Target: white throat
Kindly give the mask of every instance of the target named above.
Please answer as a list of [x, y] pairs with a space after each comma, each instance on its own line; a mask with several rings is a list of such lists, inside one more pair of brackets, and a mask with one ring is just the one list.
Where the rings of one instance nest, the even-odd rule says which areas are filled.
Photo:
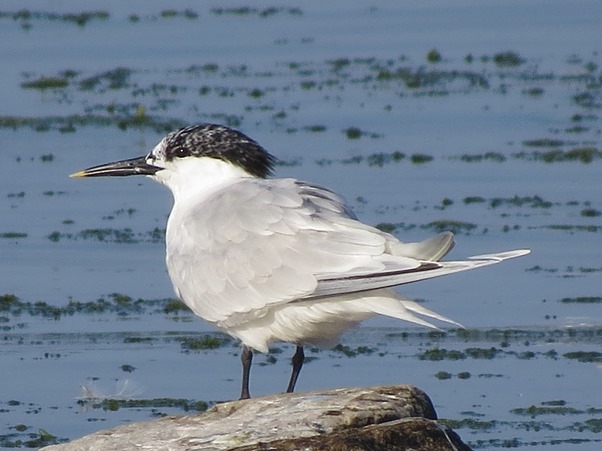
[[165, 169], [157, 172], [152, 178], [167, 186], [171, 191], [174, 197], [174, 205], [185, 203], [189, 201], [200, 202], [215, 192], [244, 178], [253, 177], [243, 169], [232, 164], [219, 159], [206, 157], [187, 157], [175, 159], [166, 163]]

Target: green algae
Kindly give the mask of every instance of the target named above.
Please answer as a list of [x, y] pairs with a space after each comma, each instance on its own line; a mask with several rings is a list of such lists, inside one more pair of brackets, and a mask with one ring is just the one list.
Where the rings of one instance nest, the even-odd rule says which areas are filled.
[[546, 405], [538, 406], [532, 405], [526, 408], [516, 408], [511, 410], [510, 413], [523, 416], [529, 416], [533, 418], [542, 415], [570, 415], [583, 414], [584, 411], [571, 407], [567, 407], [566, 405]]
[[590, 92], [583, 92], [573, 96], [573, 100], [575, 104], [582, 107], [591, 109], [596, 108], [600, 108], [601, 105], [596, 101], [596, 97]]
[[527, 140], [523, 141], [523, 145], [527, 147], [545, 147], [554, 148], [563, 146], [565, 143], [564, 141], [556, 139], [543, 138], [541, 139], [537, 139]]
[[553, 400], [549, 401], [545, 401], [541, 402], [541, 405], [546, 406], [564, 406], [568, 403], [564, 400]]
[[436, 49], [431, 49], [427, 54], [426, 59], [429, 63], [433, 64], [441, 62], [443, 58], [439, 51]]
[[487, 152], [483, 154], [464, 154], [457, 157], [452, 157], [458, 159], [463, 162], [472, 163], [488, 161], [496, 162], [501, 163], [507, 160], [506, 156], [498, 152]]
[[215, 7], [210, 9], [211, 13], [218, 16], [255, 16], [265, 18], [281, 14], [287, 14], [293, 16], [299, 16], [303, 15], [302, 9], [295, 7], [269, 7], [261, 9], [252, 7], [242, 6], [244, 7], [231, 7], [227, 8], [223, 7]]
[[[391, 163], [400, 163], [406, 158], [405, 154], [399, 151], [394, 151], [392, 152], [378, 152], [370, 154], [366, 156], [358, 155], [343, 159], [336, 160], [324, 158], [315, 161], [315, 164], [319, 166], [329, 166], [336, 163], [344, 165], [356, 165], [366, 163], [370, 167], [383, 167]], [[433, 157], [428, 156], [426, 157], [432, 159]]]
[[[520, 418], [536, 418], [532, 421], [502, 421], [464, 412], [461, 419], [442, 420], [442, 423], [458, 429], [467, 429], [473, 431], [499, 430], [502, 435], [508, 431], [526, 430], [535, 432], [544, 431], [563, 431], [564, 437], [570, 432], [599, 431], [599, 408], [575, 408], [562, 399], [552, 399], [531, 407], [518, 407], [512, 410], [511, 414]], [[471, 341], [504, 339], [511, 341], [516, 340], [522, 342], [526, 339], [542, 343], [551, 337], [559, 339], [564, 338], [572, 341], [583, 334], [599, 341], [602, 337], [602, 330], [581, 328], [572, 335], [564, 329], [535, 330], [531, 329], [486, 329], [452, 330], [446, 333], [410, 332], [405, 334], [413, 341], [459, 339]], [[179, 409], [185, 412], [195, 412], [194, 400], [181, 400], [177, 398], [159, 398], [134, 400], [110, 399], [99, 399], [81, 400], [77, 403], [82, 407], [102, 410], [106, 412], [115, 412], [126, 409], [145, 409], [155, 416], [165, 415], [168, 409]], [[432, 375], [443, 384], [447, 380], [460, 382], [476, 378], [500, 378], [509, 376], [496, 374], [483, 374], [475, 375], [465, 371], [456, 373], [442, 370]], [[356, 347], [342, 345], [336, 353], [351, 358], [366, 354], [361, 358], [367, 358], [371, 355], [378, 355], [374, 350], [372, 354], [363, 351], [362, 346]], [[270, 354], [257, 364], [263, 366], [276, 364], [279, 360], [271, 353], [280, 354], [283, 348], [279, 348], [270, 350]], [[554, 416], [563, 417], [575, 417], [575, 421], [560, 426], [549, 421], [542, 421]], [[499, 349], [486, 346], [472, 346], [462, 351], [466, 358], [471, 358], [466, 351], [472, 349], [480, 350], [468, 352], [473, 353], [489, 352], [493, 349]], [[495, 359], [513, 355], [520, 360], [522, 352], [497, 352]], [[181, 338], [188, 338], [192, 336], [173, 333], [172, 340], [181, 343]], [[121, 295], [120, 302], [128, 303], [128, 297]], [[201, 334], [197, 337], [203, 339], [205, 334]], [[537, 353], [536, 358], [544, 354]], [[566, 438], [567, 442], [575, 438]]]
[[411, 155], [410, 159], [413, 164], [422, 164], [430, 162], [434, 159], [434, 157], [430, 155], [420, 153], [416, 153]]
[[580, 296], [578, 297], [566, 297], [559, 300], [558, 302], [566, 304], [598, 304], [602, 303], [602, 296]]
[[69, 440], [66, 438], [60, 438], [50, 433], [44, 429], [39, 428], [37, 432], [27, 432], [31, 427], [23, 424], [19, 424], [9, 429], [13, 429], [17, 432], [0, 435], [0, 447], [5, 448], [38, 448], [63, 443]]
[[506, 51], [504, 52], [496, 53], [493, 57], [493, 61], [498, 67], [503, 68], [513, 68], [522, 65], [525, 61], [519, 54], [513, 51]]
[[572, 233], [580, 232], [597, 233], [602, 231], [602, 226], [592, 225], [582, 225], [560, 224], [549, 224], [551, 225], [537, 226], [530, 226], [529, 229], [544, 229], [556, 231], [560, 231]]
[[80, 232], [80, 237], [85, 240], [91, 239], [99, 241], [110, 241], [118, 243], [136, 243], [137, 241], [134, 237], [134, 232], [128, 228], [121, 229], [99, 228], [87, 229]]
[[186, 351], [194, 351], [211, 350], [220, 348], [231, 344], [231, 338], [225, 335], [205, 335], [199, 338], [191, 337], [185, 337], [180, 340], [182, 349]]
[[102, 242], [109, 242], [130, 244], [137, 243], [140, 241], [132, 230], [128, 228], [121, 229], [103, 228], [104, 229], [97, 228], [95, 229], [86, 229], [75, 235], [70, 233], [63, 233], [56, 231], [50, 233], [47, 237], [50, 241], [55, 242], [66, 239], [73, 239], [94, 240]]
[[518, 353], [517, 356], [520, 359], [525, 360], [529, 360], [534, 358], [538, 355], [535, 352], [531, 351], [523, 351], [525, 352]]
[[[499, 152], [489, 152], [482, 154], [464, 154], [457, 156], [450, 156], [449, 159], [469, 163], [494, 162], [501, 163], [505, 162], [510, 158], [514, 160], [523, 160], [533, 162], [553, 163], [574, 162], [580, 162], [584, 164], [589, 164], [602, 158], [602, 152], [595, 147], [577, 147], [569, 150], [554, 149], [545, 151], [534, 151], [528, 152], [524, 151], [512, 153], [509, 157]], [[555, 147], [564, 145], [564, 141], [543, 139], [541, 140], [525, 141], [525, 146], [536, 147]]]
[[59, 89], [66, 88], [69, 84], [68, 80], [64, 78], [54, 77], [43, 77], [27, 82], [23, 82], [21, 85], [22, 88], [29, 89], [37, 89], [41, 90], [52, 89]]
[[490, 208], [496, 208], [500, 206], [505, 206], [520, 207], [527, 206], [531, 208], [543, 208], [545, 209], [553, 207], [553, 203], [545, 200], [539, 196], [535, 195], [536, 196], [514, 196], [510, 198], [492, 198], [489, 202]]
[[592, 351], [573, 351], [575, 352], [570, 352], [563, 354], [563, 358], [564, 357], [568, 359], [576, 360], [583, 363], [598, 363], [602, 362], [602, 352]]
[[596, 209], [588, 208], [589, 209], [585, 209], [581, 210], [580, 215], [584, 217], [598, 217], [602, 215], [602, 212]]
[[486, 201], [486, 199], [480, 196], [468, 196], [463, 199], [463, 203], [468, 205], [469, 204], [485, 203]]
[[539, 87], [533, 87], [522, 90], [522, 93], [527, 96], [536, 98], [540, 97], [544, 95], [545, 91], [543, 88]]
[[452, 374], [448, 372], [444, 371], [440, 371], [435, 374], [435, 377], [440, 380], [445, 380], [450, 379], [452, 378]]
[[367, 137], [373, 139], [377, 139], [382, 138], [383, 135], [379, 134], [379, 133], [363, 130], [358, 127], [353, 126], [347, 128], [342, 131], [349, 140], [355, 140], [359, 139], [363, 137]]
[[82, 79], [77, 82], [79, 89], [83, 91], [96, 91], [103, 92], [107, 90], [116, 90], [125, 89], [133, 87], [130, 79], [133, 73], [132, 69], [124, 67], [117, 67], [117, 68], [99, 73]]
[[110, 19], [110, 14], [106, 11], [101, 10], [95, 11], [84, 11], [77, 13], [63, 13], [63, 14], [23, 9], [15, 12], [0, 11], [0, 20], [7, 19], [20, 23], [24, 28], [31, 28], [31, 21], [44, 21], [70, 23], [83, 27], [91, 21], [97, 20], [104, 21]]
[[[589, 267], [580, 267], [575, 270], [581, 273], [587, 273], [585, 274], [591, 273], [602, 272], [602, 267], [595, 267], [597, 268]], [[570, 269], [571, 273], [574, 270], [571, 266]], [[569, 269], [570, 268], [567, 268], [567, 272]]]
[[190, 308], [179, 299], [169, 299], [166, 303], [163, 309], [164, 313], [168, 314], [177, 313], [181, 313], [183, 312], [190, 313]]
[[346, 135], [347, 139], [354, 140], [354, 139], [358, 139], [362, 136], [363, 132], [359, 128], [355, 127], [350, 127], [343, 131]]
[[418, 355], [419, 360], [441, 361], [444, 360], [462, 360], [466, 358], [466, 354], [463, 352], [455, 350], [450, 350], [438, 348], [434, 348], [425, 351]]
[[[84, 399], [78, 400], [78, 405], [88, 408], [101, 409], [106, 411], [115, 412], [121, 409], [155, 409], [176, 408], [186, 412], [192, 411], [203, 412], [209, 408], [209, 403], [204, 401], [200, 401], [177, 398], [154, 398], [152, 399], [104, 399], [98, 402]], [[159, 412], [154, 412], [159, 415], [163, 415]]]
[[168, 9], [161, 11], [160, 18], [173, 18], [182, 17], [188, 19], [197, 19], [200, 15], [194, 11], [190, 9], [186, 9], [182, 11], [178, 11], [173, 9]]
[[375, 350], [374, 348], [370, 348], [365, 346], [360, 346], [355, 349], [353, 349], [348, 346], [342, 344], [338, 344], [331, 350], [348, 357], [356, 357], [359, 355], [368, 355], [372, 354]]
[[[537, 433], [541, 433], [545, 431], [562, 431], [565, 437], [571, 432], [581, 432], [588, 431], [596, 433], [600, 431], [602, 423], [599, 418], [589, 418], [583, 421], [574, 422], [560, 427], [550, 421], [534, 420], [539, 417], [590, 415], [596, 415], [601, 409], [593, 408], [583, 410], [567, 406], [564, 400], [544, 402], [539, 405], [532, 405], [528, 407], [511, 408], [510, 413], [521, 417], [530, 417], [531, 421], [503, 421], [482, 419], [482, 415], [466, 412], [462, 412], [468, 418], [456, 419], [439, 419], [441, 423], [454, 429], [469, 429], [475, 431], [499, 430], [506, 429], [531, 431]], [[512, 448], [526, 446], [543, 446], [571, 444], [593, 443], [599, 441], [594, 439], [569, 437], [561, 439], [541, 440], [524, 442], [516, 438], [477, 440], [469, 442], [473, 447], [493, 447]]]
[[125, 337], [123, 341], [123, 343], [130, 344], [149, 343], [154, 341], [153, 338], [149, 337]]
[[500, 424], [494, 420], [489, 421], [481, 420], [477, 420], [470, 418], [466, 418], [461, 420], [445, 419], [441, 419], [438, 421], [451, 428], [456, 429], [460, 429], [467, 428], [473, 430], [486, 430], [495, 428]]
[[391, 223], [380, 223], [375, 226], [375, 227], [380, 230], [387, 233], [394, 233], [396, 230], [396, 225]]
[[374, 153], [367, 156], [366, 159], [368, 166], [373, 166], [382, 167], [390, 163], [398, 163], [402, 161], [405, 157], [404, 153], [397, 151], [390, 153], [378, 152], [380, 153]]
[[[519, 217], [539, 216], [550, 210], [560, 207], [575, 208], [575, 214], [588, 218], [597, 218], [598, 209], [592, 208], [594, 201], [582, 200], [557, 201], [546, 199], [539, 195], [516, 195], [509, 197], [498, 197], [486, 198], [475, 194], [458, 200], [446, 197], [438, 203], [428, 207], [417, 203], [412, 210], [423, 210], [429, 208], [443, 211], [455, 208], [459, 203], [468, 206], [484, 206], [492, 210], [499, 210], [500, 217], [510, 217], [509, 209], [530, 209], [532, 213], [523, 212], [511, 213]], [[377, 223], [375, 227], [387, 233], [407, 232], [417, 229], [436, 232], [447, 231], [465, 235], [486, 234], [490, 228], [469, 222], [443, 219], [424, 224], [387, 222]], [[341, 160], [326, 159], [316, 160], [315, 163], [320, 166], [327, 166], [335, 164], [353, 165], [366, 164], [370, 167], [381, 167], [391, 163], [400, 164], [404, 161], [408, 161], [407, 155], [399, 151], [373, 153], [366, 156], [357, 155]], [[595, 224], [548, 224], [524, 226], [517, 224], [504, 224], [498, 230], [504, 233], [515, 232], [522, 230], [546, 230], [572, 233], [593, 233], [602, 231], [602, 226]], [[62, 233], [57, 231], [49, 235], [49, 239], [57, 240], [64, 239], [103, 239], [107, 242], [116, 242], [117, 232], [112, 239], [110, 233], [90, 233]], [[137, 242], [161, 242], [164, 238], [164, 230], [158, 228], [150, 232], [139, 232], [132, 236], [132, 231], [123, 230], [124, 241]], [[578, 268], [568, 267], [561, 273], [558, 268], [531, 267], [529, 271], [538, 272], [558, 273], [562, 277], [599, 272], [600, 268]], [[303, 165], [301, 158], [289, 161], [280, 161], [277, 166], [290, 167]], [[366, 204], [365, 200], [357, 203]], [[402, 205], [400, 209], [409, 208]]]
[[121, 130], [126, 130], [130, 128], [147, 129], [151, 129], [162, 133], [172, 131], [185, 125], [185, 122], [178, 119], [163, 118], [149, 115], [139, 116], [134, 115], [126, 116], [121, 116], [115, 115], [105, 116], [93, 114], [76, 114], [65, 116], [27, 117], [10, 115], [0, 116], [0, 128], [4, 128], [16, 130], [22, 128], [28, 128], [38, 132], [47, 132], [52, 130], [61, 131], [70, 130], [75, 131], [79, 127], [116, 127]]
[[89, 301], [85, 302], [72, 299], [69, 300], [66, 305], [58, 306], [51, 305], [43, 301], [26, 301], [22, 300], [13, 294], [8, 294], [0, 295], [0, 312], [13, 316], [17, 316], [28, 315], [33, 317], [37, 316], [54, 319], [59, 319], [64, 316], [110, 313], [114, 313], [123, 316], [132, 314], [151, 313], [157, 311], [163, 312], [163, 306], [170, 300], [160, 299], [153, 300], [135, 299], [126, 295], [118, 293], [113, 293], [106, 297], [102, 297], [94, 301]]
[[21, 239], [29, 237], [27, 233], [19, 232], [3, 232], [1, 233], [0, 234], [0, 238], [5, 239]]
[[[557, 360], [559, 356], [557, 350], [551, 349], [544, 352], [538, 351], [515, 351], [510, 349], [511, 343], [522, 340], [522, 346], [528, 346], [532, 341], [539, 341], [549, 343], [571, 340], [579, 340], [585, 342], [599, 343], [602, 338], [602, 330], [585, 328], [580, 330], [567, 329], [563, 330], [529, 331], [525, 330], [484, 330], [456, 331], [455, 335], [459, 338], [470, 342], [489, 341], [499, 341], [499, 347], [470, 347], [463, 350], [453, 350], [437, 347], [427, 349], [416, 355], [419, 360], [434, 361], [455, 361], [468, 359], [483, 360], [492, 360], [498, 358], [514, 358], [520, 360], [531, 360], [541, 358]], [[602, 361], [602, 353], [579, 351], [574, 353], [567, 353], [563, 357], [588, 363]], [[459, 379], [470, 378], [470, 374], [457, 375]], [[500, 377], [500, 375], [479, 375], [479, 377]]]
[[[428, 70], [423, 68], [413, 69], [406, 66], [393, 69], [386, 67], [375, 65], [376, 75], [375, 80], [381, 82], [402, 82], [406, 88], [415, 91], [422, 89], [445, 85], [457, 81], [464, 81], [468, 87], [477, 88], [485, 88], [489, 87], [489, 82], [483, 75], [476, 72], [451, 70]], [[437, 93], [440, 95], [448, 95], [448, 90], [441, 90], [439, 91], [430, 91], [430, 93]]]
[[585, 430], [588, 430], [594, 433], [598, 433], [602, 432], [602, 418], [593, 418], [581, 423], [576, 423], [574, 426], [575, 430], [581, 432]]
[[546, 151], [520, 152], [513, 154], [513, 158], [531, 161], [541, 161], [547, 163], [574, 162], [579, 162], [585, 164], [591, 163], [602, 158], [602, 151], [601, 151], [594, 147], [579, 147], [566, 151], [557, 149]]
[[[230, 98], [242, 94], [256, 100], [264, 98], [271, 92], [287, 92], [300, 89], [315, 92], [338, 89], [346, 84], [356, 84], [366, 91], [387, 88], [396, 89], [395, 81], [402, 81], [414, 96], [434, 96], [455, 93], [465, 94], [475, 89], [490, 89], [489, 84], [495, 75], [477, 72], [452, 70], [432, 70], [421, 67], [411, 67], [407, 58], [401, 56], [396, 59], [352, 58], [342, 56], [318, 62], [289, 62], [277, 64], [274, 70], [262, 68], [254, 72], [248, 65], [223, 66], [213, 63], [196, 64], [188, 67], [169, 69], [167, 75], [182, 74], [186, 76], [186, 81], [169, 85], [141, 82], [144, 71], [121, 67], [95, 74], [88, 74], [73, 70], [66, 70], [54, 75], [40, 75], [39, 80], [59, 80], [56, 85], [71, 95], [74, 90], [81, 94], [98, 95], [119, 90], [133, 98], [150, 97], [149, 101], [137, 102], [139, 106], [117, 105], [95, 105], [93, 101], [86, 101], [85, 114], [61, 117], [24, 117], [8, 116], [0, 117], [0, 127], [16, 129], [26, 127], [42, 132], [55, 130], [64, 133], [72, 133], [85, 126], [116, 127], [124, 131], [131, 127], [150, 128], [163, 133], [187, 124], [180, 119], [181, 113], [175, 113], [172, 118], [156, 116], [156, 112], [168, 112], [186, 102], [192, 91], [200, 95]], [[559, 146], [569, 144], [563, 139], [541, 138], [522, 142], [525, 147], [545, 147], [551, 145], [554, 152], [519, 152], [510, 157], [499, 152], [489, 152], [482, 154], [470, 154], [448, 157], [464, 162], [503, 162], [510, 158], [549, 162], [576, 161], [588, 163], [600, 158], [596, 147], [562, 151]], [[250, 112], [268, 113], [273, 124], [291, 132], [299, 129], [282, 122], [289, 119], [295, 120], [294, 113], [299, 112], [299, 104], [285, 106], [270, 103], [263, 105], [244, 106], [239, 114], [208, 113], [202, 116], [237, 127]], [[536, 80], [550, 81], [563, 78], [553, 75], [536, 73], [527, 75], [508, 69], [520, 66], [522, 59], [516, 52], [502, 52], [493, 56], [494, 63], [504, 70], [504, 77], [515, 79], [519, 83]], [[286, 67], [297, 78], [279, 87], [233, 87], [227, 83], [214, 84], [216, 80], [239, 79], [263, 79], [281, 75], [279, 67]], [[212, 14], [223, 16], [249, 16], [266, 17], [276, 14], [302, 14], [294, 8], [212, 8]], [[362, 137], [379, 138], [383, 136], [354, 126], [343, 130], [348, 139], [355, 140]], [[170, 9], [162, 12], [158, 18], [170, 20], [176, 17], [195, 18], [197, 13], [189, 10], [181, 11]], [[367, 163], [378, 167], [396, 160], [386, 158], [386, 153], [376, 155]], [[419, 164], [433, 160], [430, 155], [415, 154], [409, 161]], [[311, 125], [301, 129], [311, 132], [328, 132], [329, 125], [320, 124], [318, 128]], [[434, 49], [428, 57], [432, 64], [444, 63], [438, 50]], [[590, 114], [573, 114], [572, 121], [589, 120]], [[202, 79], [202, 86], [191, 85], [188, 81], [192, 77]], [[587, 79], [572, 80], [571, 83], [590, 83], [591, 76]], [[324, 97], [327, 101], [341, 96], [328, 94]], [[467, 82], [458, 88], [459, 79]], [[387, 111], [393, 107], [390, 103], [384, 106]], [[28, 79], [23, 84], [36, 82]], [[405, 95], [403, 88], [398, 94]], [[155, 16], [144, 17], [155, 20]], [[107, 114], [98, 114], [101, 110]]]
[[321, 133], [327, 131], [327, 127], [325, 125], [317, 124], [315, 125], [305, 126], [303, 129], [312, 133]]
[[475, 359], [482, 359], [491, 360], [498, 356], [501, 353], [503, 353], [503, 351], [494, 347], [488, 348], [468, 348], [465, 350], [466, 356]]
[[[62, 240], [91, 240], [101, 242], [123, 244], [136, 244], [144, 242], [149, 243], [163, 243], [165, 239], [165, 229], [157, 227], [147, 232], [135, 232], [129, 228], [115, 229], [117, 228], [101, 228], [85, 229], [77, 233], [71, 233], [54, 231], [47, 235], [48, 239], [53, 242], [58, 242]], [[105, 217], [104, 219], [110, 220], [113, 217]]]

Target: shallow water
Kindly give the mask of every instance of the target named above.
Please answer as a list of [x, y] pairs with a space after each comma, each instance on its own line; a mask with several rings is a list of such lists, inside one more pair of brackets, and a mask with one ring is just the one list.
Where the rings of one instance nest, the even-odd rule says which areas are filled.
[[[0, 446], [51, 443], [127, 422], [182, 411], [183, 407], [166, 407], [167, 400], [214, 401], [236, 398], [239, 381], [238, 346], [186, 313], [165, 313], [163, 307], [173, 295], [165, 269], [162, 236], [171, 201], [168, 191], [148, 180], [71, 180], [66, 175], [83, 167], [147, 153], [166, 132], [183, 124], [212, 121], [236, 126], [256, 139], [282, 160], [277, 173], [323, 184], [344, 195], [363, 221], [393, 230], [401, 240], [420, 240], [448, 227], [458, 233], [453, 258], [522, 247], [534, 250], [530, 256], [487, 269], [404, 287], [402, 293], [464, 324], [468, 330], [433, 334], [389, 319], [374, 319], [346, 335], [339, 350], [314, 350], [298, 384], [300, 391], [356, 385], [412, 383], [427, 391], [440, 413], [475, 448], [509, 447], [599, 449], [601, 437], [602, 399], [599, 395], [602, 325], [601, 195], [599, 24], [599, 2], [508, 2], [494, 7], [477, 2], [429, 2], [427, 6], [357, 1], [340, 6], [308, 1], [298, 6], [265, 4], [247, 9], [218, 9], [185, 2], [86, 2], [87, 10], [108, 12], [77, 25], [66, 13], [82, 13], [80, 2], [62, 2], [49, 11], [47, 2], [3, 2], [0, 12], [0, 156], [0, 297], [2, 388], [0, 392]], [[284, 389], [292, 348], [278, 345], [270, 356], [257, 356], [252, 377], [253, 395], [272, 393]], [[217, 348], [190, 349], [191, 340], [209, 334]], [[143, 400], [131, 407], [100, 403], [109, 397]], [[32, 13], [26, 18], [9, 14], [26, 8]], [[99, 399], [85, 403], [77, 398], [93, 393]], [[79, 301], [88, 307], [68, 309], [69, 301]]]

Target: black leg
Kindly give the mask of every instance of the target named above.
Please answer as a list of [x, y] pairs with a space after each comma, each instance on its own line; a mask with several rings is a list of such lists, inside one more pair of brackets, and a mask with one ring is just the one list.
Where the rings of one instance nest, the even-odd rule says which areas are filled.
[[253, 355], [252, 349], [245, 345], [243, 345], [242, 348], [241, 359], [243, 371], [242, 374], [242, 386], [240, 399], [250, 399], [249, 386], [249, 381], [250, 371]]
[[291, 376], [288, 387], [286, 391], [288, 394], [293, 392], [300, 372], [303, 365], [305, 356], [304, 355], [304, 351], [303, 346], [297, 346], [296, 351], [292, 359], [292, 371]]

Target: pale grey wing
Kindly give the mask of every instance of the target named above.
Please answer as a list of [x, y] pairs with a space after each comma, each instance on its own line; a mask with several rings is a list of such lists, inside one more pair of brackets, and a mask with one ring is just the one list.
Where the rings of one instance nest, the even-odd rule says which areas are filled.
[[[453, 232], [443, 232], [432, 238], [419, 242], [402, 242], [392, 235], [381, 231], [371, 226], [358, 222], [354, 227], [361, 227], [374, 233], [379, 234], [386, 240], [385, 253], [392, 256], [413, 258], [417, 260], [434, 262], [438, 261], [450, 252], [455, 245]], [[345, 203], [343, 199], [328, 189], [302, 182], [297, 182], [300, 194], [309, 199], [315, 204], [321, 205], [321, 201], [326, 200], [322, 207], [329, 208], [333, 203], [340, 206], [340, 210], [336, 211], [351, 219], [357, 219], [354, 213]]]
[[268, 180], [248, 179], [235, 183], [193, 208], [181, 208], [176, 204], [168, 221], [167, 246], [167, 260], [170, 276], [178, 293], [194, 312], [209, 321], [220, 324], [238, 314], [263, 316], [272, 305], [307, 297], [319, 290], [321, 282], [342, 274], [351, 275], [376, 274], [383, 271], [406, 271], [420, 267], [422, 263], [416, 259], [392, 255], [387, 252], [389, 239], [381, 232], [355, 220], [342, 199], [330, 191], [290, 179]]
[[374, 273], [369, 273], [320, 278], [317, 289], [307, 298], [325, 297], [335, 294], [339, 294], [372, 290], [400, 285], [487, 266], [499, 263], [505, 260], [522, 256], [531, 252], [526, 249], [474, 256], [462, 261], [428, 262], [422, 262], [420, 266], [411, 269], [387, 270]]

